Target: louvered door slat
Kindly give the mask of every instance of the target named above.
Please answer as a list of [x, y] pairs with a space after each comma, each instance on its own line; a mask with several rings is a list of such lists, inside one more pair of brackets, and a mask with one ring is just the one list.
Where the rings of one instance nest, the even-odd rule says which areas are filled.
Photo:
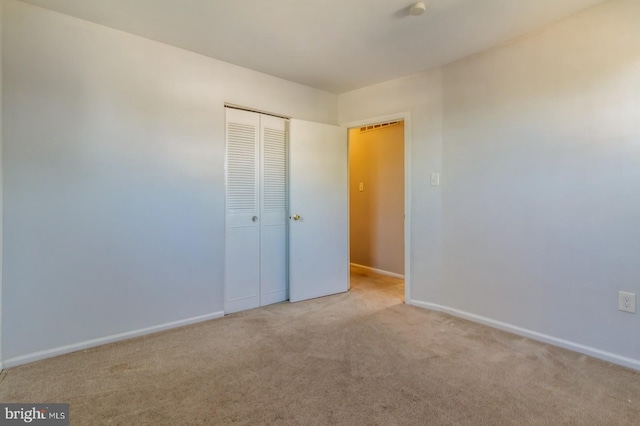
[[257, 173], [256, 144], [258, 128], [254, 125], [229, 122], [227, 128], [227, 212], [253, 212], [257, 210], [257, 201], [258, 191], [256, 179]]
[[286, 131], [280, 130], [265, 128], [263, 135], [263, 195], [264, 209], [286, 209], [286, 182], [287, 178], [286, 173]]

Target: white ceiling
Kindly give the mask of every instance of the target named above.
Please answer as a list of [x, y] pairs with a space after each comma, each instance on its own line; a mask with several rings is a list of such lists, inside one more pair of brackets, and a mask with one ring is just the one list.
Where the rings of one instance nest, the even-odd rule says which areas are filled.
[[603, 0], [428, 0], [428, 11], [420, 17], [409, 16], [408, 10], [412, 0], [23, 0], [29, 3], [135, 34], [299, 83], [337, 93], [416, 73], [451, 62], [501, 43], [603, 2]]

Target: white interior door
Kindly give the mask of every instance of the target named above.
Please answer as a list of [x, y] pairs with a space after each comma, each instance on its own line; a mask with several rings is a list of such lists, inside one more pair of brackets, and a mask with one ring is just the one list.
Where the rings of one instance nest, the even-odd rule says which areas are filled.
[[287, 208], [287, 169], [286, 165], [287, 149], [287, 136], [286, 121], [281, 118], [265, 115], [260, 115], [261, 150], [261, 164], [260, 217], [260, 270], [261, 306], [288, 300], [287, 275]]
[[225, 313], [231, 313], [260, 306], [260, 254], [259, 201], [259, 147], [260, 115], [245, 111], [226, 109], [227, 124], [226, 177], [226, 223], [225, 246]]
[[289, 239], [289, 294], [291, 302], [299, 301], [347, 291], [349, 287], [348, 229], [348, 163], [347, 130], [340, 127], [291, 119], [290, 124], [289, 167], [290, 172], [289, 187], [289, 210], [290, 216]]

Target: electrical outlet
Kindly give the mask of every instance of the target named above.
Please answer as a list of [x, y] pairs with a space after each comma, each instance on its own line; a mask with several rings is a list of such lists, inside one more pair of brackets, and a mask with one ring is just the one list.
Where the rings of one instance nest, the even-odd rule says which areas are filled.
[[636, 294], [627, 292], [619, 291], [618, 304], [618, 310], [631, 313], [636, 313]]

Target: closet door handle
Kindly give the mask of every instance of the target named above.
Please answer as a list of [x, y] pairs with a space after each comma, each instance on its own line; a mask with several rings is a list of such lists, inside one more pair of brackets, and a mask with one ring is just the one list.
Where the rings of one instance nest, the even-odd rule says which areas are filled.
[[296, 214], [293, 215], [293, 220], [296, 221], [298, 221], [302, 219], [300, 215]]
[[258, 217], [257, 216], [253, 216], [252, 218], [252, 222], [256, 222], [258, 221]]

